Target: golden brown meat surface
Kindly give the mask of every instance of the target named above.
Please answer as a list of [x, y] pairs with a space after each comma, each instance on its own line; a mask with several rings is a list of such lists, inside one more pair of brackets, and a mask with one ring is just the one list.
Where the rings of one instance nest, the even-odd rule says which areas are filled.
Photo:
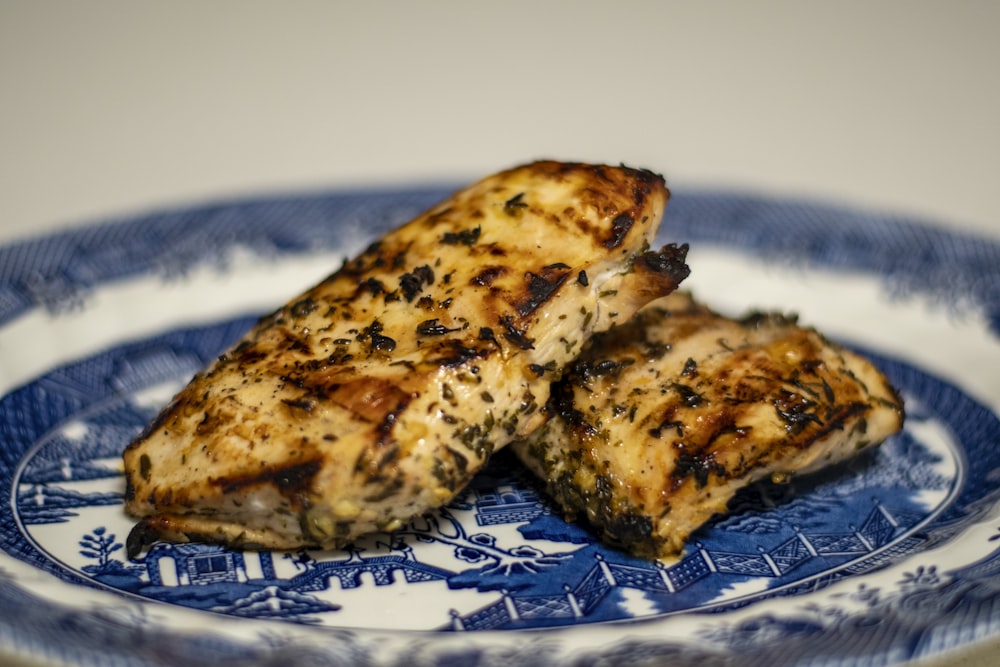
[[141, 519], [129, 539], [132, 554], [153, 539], [202, 540], [266, 548], [339, 547], [368, 532], [398, 529], [413, 517], [448, 502], [484, 464], [492, 452], [537, 426], [552, 381], [592, 333], [628, 319], [640, 306], [671, 291], [687, 274], [684, 246], [648, 251], [669, 194], [661, 177], [645, 170], [543, 161], [501, 172], [474, 184], [377, 241], [337, 271], [269, 316], [185, 387], [124, 453], [127, 510]]
[[512, 447], [517, 456], [544, 481], [550, 494], [570, 517], [584, 516], [606, 542], [647, 558], [678, 554], [691, 532], [721, 511], [740, 488], [768, 476], [778, 480], [820, 469], [876, 445], [902, 427], [903, 404], [893, 388], [871, 363], [780, 315], [755, 314], [739, 321], [719, 316], [680, 291], [641, 310], [631, 321], [593, 338], [552, 391], [546, 424]]

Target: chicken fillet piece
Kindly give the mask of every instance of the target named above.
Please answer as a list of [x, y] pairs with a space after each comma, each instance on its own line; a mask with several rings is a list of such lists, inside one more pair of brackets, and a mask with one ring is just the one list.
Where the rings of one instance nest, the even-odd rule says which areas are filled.
[[593, 338], [553, 388], [546, 410], [548, 423], [514, 445], [512, 450], [545, 484], [549, 493], [570, 518], [584, 517], [605, 542], [644, 557], [666, 557], [679, 553], [690, 534], [717, 513], [722, 513], [740, 488], [767, 477], [779, 481], [837, 463], [878, 444], [902, 427], [903, 403], [889, 382], [869, 361], [829, 341], [814, 329], [799, 327], [793, 317], [757, 313], [739, 320], [719, 316], [680, 291], [643, 309], [632, 320]]
[[669, 194], [662, 178], [646, 170], [543, 161], [500, 172], [468, 187], [375, 242], [333, 274], [258, 323], [247, 335], [189, 383], [125, 451], [126, 509], [140, 520], [129, 537], [129, 552], [135, 554], [154, 539], [219, 542], [235, 547], [287, 549], [303, 547], [339, 548], [370, 532], [397, 530], [414, 517], [448, 502], [486, 462], [491, 453], [540, 425], [550, 385], [591, 334], [628, 319], [641, 306], [672, 291], [687, 275], [686, 246], [649, 250]]

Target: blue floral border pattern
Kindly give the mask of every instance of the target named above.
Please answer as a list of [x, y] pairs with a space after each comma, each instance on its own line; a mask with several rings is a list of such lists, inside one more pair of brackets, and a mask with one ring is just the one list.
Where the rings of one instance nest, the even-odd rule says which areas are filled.
[[[38, 307], [54, 314], [86, 306], [88, 293], [102, 284], [153, 272], [168, 281], [198, 266], [226, 264], [227, 250], [240, 245], [263, 257], [343, 248], [345, 239], [368, 238], [390, 228], [448, 194], [447, 188], [423, 188], [399, 191], [346, 192], [226, 203], [101, 224], [0, 249], [0, 326]], [[664, 239], [751, 249], [771, 261], [878, 273], [893, 295], [928, 294], [957, 308], [973, 308], [985, 314], [994, 333], [1000, 336], [1000, 244], [971, 235], [948, 233], [927, 224], [824, 205], [721, 192], [679, 194], [670, 205]], [[850, 594], [852, 605], [867, 608], [861, 616], [830, 608], [808, 610], [791, 618], [756, 617], [740, 627], [718, 626], [704, 636], [705, 648], [666, 639], [626, 641], [574, 658], [573, 664], [694, 664], [698, 663], [751, 665], [850, 664], [844, 645], [863, 647], [860, 663], [876, 654], [887, 663], [924, 655], [995, 633], [1000, 625], [1000, 556], [994, 555], [957, 571], [918, 570], [906, 574], [898, 589], [887, 591], [859, 589]], [[36, 654], [69, 657], [82, 664], [103, 664], [110, 654], [122, 665], [197, 665], [216, 658], [239, 659], [250, 665], [274, 664], [280, 660], [331, 665], [372, 664], [376, 649], [362, 633], [335, 630], [336, 641], [297, 644], [284, 641], [279, 634], [243, 643], [213, 635], [176, 636], [155, 630], [142, 610], [76, 614], [32, 594], [0, 567], [0, 642]], [[415, 636], [411, 652], [398, 662], [461, 660], [463, 664], [550, 664], [559, 641], [540, 634], [529, 641], [526, 648], [472, 648]], [[979, 422], [991, 431], [973, 436], [981, 440], [1000, 441], [996, 418], [987, 411]], [[947, 623], [924, 611], [954, 607]], [[981, 479], [967, 493], [981, 494], [988, 480]], [[60, 636], [58, 647], [34, 638]], [[962, 405], [961, 413], [985, 410], [980, 406]], [[0, 450], [5, 459], [15, 452]]]
[[[202, 264], [225, 262], [225, 249], [239, 244], [263, 256], [341, 248], [345, 234], [370, 238], [393, 227], [450, 194], [449, 187], [426, 187], [406, 190], [369, 190], [240, 201], [171, 211], [90, 226], [0, 248], [0, 326], [32, 308], [41, 307], [55, 313], [80, 306], [89, 291], [97, 285], [153, 271], [168, 279]], [[835, 269], [878, 270], [896, 295], [929, 294], [955, 306], [980, 308], [991, 323], [992, 330], [1000, 336], [1000, 243], [974, 234], [946, 231], [923, 221], [811, 202], [774, 199], [752, 194], [704, 191], [676, 194], [669, 204], [661, 241], [707, 243], [747, 249], [776, 262], [799, 263]]]

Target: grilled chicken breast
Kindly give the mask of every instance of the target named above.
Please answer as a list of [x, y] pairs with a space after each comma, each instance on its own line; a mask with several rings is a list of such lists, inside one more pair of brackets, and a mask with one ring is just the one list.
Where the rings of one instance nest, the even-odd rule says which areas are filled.
[[669, 194], [661, 177], [646, 170], [544, 161], [505, 171], [476, 183], [379, 240], [319, 284], [260, 321], [242, 340], [191, 381], [124, 452], [127, 510], [141, 519], [128, 540], [131, 554], [153, 539], [210, 541], [263, 548], [340, 547], [369, 532], [398, 529], [414, 516], [448, 502], [484, 464], [491, 453], [539, 425], [551, 382], [592, 333], [628, 319], [642, 305], [673, 290], [687, 274], [686, 247], [668, 246], [656, 252], [648, 250]]
[[740, 488], [768, 476], [777, 480], [818, 470], [877, 444], [902, 427], [903, 402], [874, 365], [785, 316], [757, 313], [739, 321], [723, 317], [694, 301], [688, 294], [678, 292], [643, 309], [633, 320], [594, 338], [552, 389], [546, 424], [512, 447], [519, 458], [544, 481], [549, 492], [569, 517], [584, 516], [605, 541], [642, 557], [662, 557], [679, 553], [690, 533], [721, 511]]

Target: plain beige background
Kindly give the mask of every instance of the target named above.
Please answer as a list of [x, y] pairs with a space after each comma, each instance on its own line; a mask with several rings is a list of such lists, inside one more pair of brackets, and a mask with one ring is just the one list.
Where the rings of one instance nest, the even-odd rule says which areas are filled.
[[702, 185], [748, 188], [783, 195], [803, 195], [889, 210], [1000, 235], [1000, 169], [999, 2], [976, 2], [588, 2], [511, 0], [503, 2], [90, 2], [3, 0], [0, 4], [0, 223], [2, 238], [153, 208], [249, 194], [354, 184], [472, 178], [535, 157], [626, 162], [665, 172], [674, 189]]
[[[220, 199], [368, 184], [463, 181], [536, 157], [630, 163], [665, 173], [673, 188], [728, 187], [894, 212], [1000, 239], [1000, 84], [1000, 1], [682, 2], [508, 0], [503, 2], [175, 2], [0, 0], [0, 243], [77, 224]], [[983, 651], [976, 662], [955, 656], [949, 664], [996, 664]]]

